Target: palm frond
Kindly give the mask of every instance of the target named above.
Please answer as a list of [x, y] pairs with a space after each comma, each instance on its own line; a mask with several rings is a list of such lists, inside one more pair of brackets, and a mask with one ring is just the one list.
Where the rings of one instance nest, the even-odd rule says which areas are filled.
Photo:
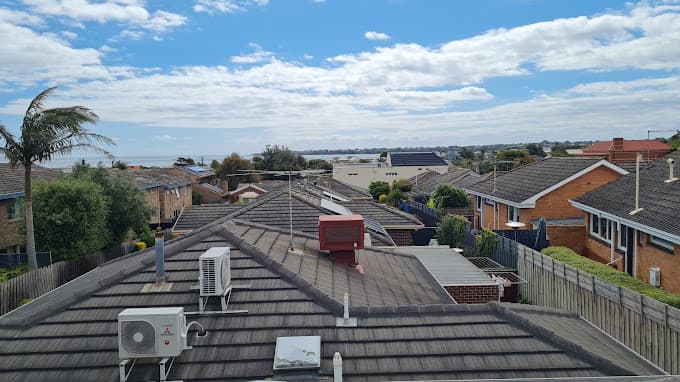
[[57, 87], [52, 87], [43, 91], [36, 96], [31, 102], [26, 112], [26, 116], [31, 115], [41, 110], [45, 100]]
[[0, 153], [6, 157], [10, 164], [15, 165], [21, 163], [21, 154], [23, 149], [20, 143], [16, 141], [14, 136], [4, 125], [0, 124], [0, 136], [5, 142], [4, 147], [0, 147]]
[[74, 150], [83, 149], [88, 149], [109, 159], [113, 159], [114, 158], [113, 154], [102, 148], [92, 144], [88, 143], [74, 143], [76, 144], [67, 145], [57, 148], [55, 147], [51, 154], [54, 155], [67, 155], [71, 154]]

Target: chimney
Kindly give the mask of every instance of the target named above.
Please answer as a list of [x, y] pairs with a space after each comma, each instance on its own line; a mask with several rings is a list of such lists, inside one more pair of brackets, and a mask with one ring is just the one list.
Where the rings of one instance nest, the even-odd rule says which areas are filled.
[[220, 185], [221, 185], [221, 187], [226, 194], [229, 191], [228, 182], [229, 181], [222, 181]]
[[161, 230], [161, 232], [155, 232], [155, 238], [156, 260], [156, 283], [161, 284], [165, 281], [164, 266], [164, 234]]
[[335, 352], [333, 358], [333, 374], [334, 372], [333, 382], [342, 382], [343, 378], [342, 377], [342, 358], [340, 353], [339, 352]]
[[613, 150], [622, 150], [623, 148], [624, 138], [613, 138], [613, 142], [612, 147]]

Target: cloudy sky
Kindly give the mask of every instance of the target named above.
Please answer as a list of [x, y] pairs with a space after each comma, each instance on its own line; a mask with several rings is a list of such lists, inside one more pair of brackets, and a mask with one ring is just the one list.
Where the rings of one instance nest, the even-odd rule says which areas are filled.
[[91, 129], [116, 139], [118, 145], [110, 150], [117, 155], [188, 155], [259, 152], [266, 144], [281, 143], [295, 149], [433, 145], [457, 145], [564, 140], [610, 139], [614, 136], [646, 138], [648, 129], [680, 129], [680, 1], [603, 1], [495, 0], [484, 1], [356, 0], [0, 0], [0, 123], [16, 130], [30, 98], [48, 86], [59, 86], [47, 106], [84, 105], [96, 111], [101, 121]]

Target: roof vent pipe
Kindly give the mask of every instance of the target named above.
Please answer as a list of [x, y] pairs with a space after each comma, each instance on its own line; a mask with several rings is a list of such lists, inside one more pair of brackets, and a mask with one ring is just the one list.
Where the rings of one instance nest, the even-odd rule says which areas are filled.
[[336, 382], [342, 382], [342, 358], [340, 353], [339, 352], [335, 352], [333, 358], [333, 376], [334, 374], [333, 381]]
[[161, 232], [155, 232], [155, 238], [156, 260], [156, 283], [161, 284], [165, 281], [164, 264], [164, 234], [161, 230]]
[[640, 163], [642, 159], [642, 155], [641, 153], [637, 153], [636, 158], [636, 172], [635, 195], [635, 209], [628, 214], [630, 215], [634, 215], [639, 212], [643, 210], [643, 209], [639, 207], [639, 197], [640, 175]]
[[667, 162], [669, 166], [669, 178], [665, 180], [665, 183], [670, 183], [675, 181], [679, 179], [676, 177], [674, 177], [674, 171], [675, 161], [673, 158], [669, 158], [668, 157]]

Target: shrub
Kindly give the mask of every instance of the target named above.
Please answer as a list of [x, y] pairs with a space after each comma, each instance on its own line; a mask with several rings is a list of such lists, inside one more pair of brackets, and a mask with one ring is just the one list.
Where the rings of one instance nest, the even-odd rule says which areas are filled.
[[447, 184], [439, 184], [431, 196], [434, 201], [435, 208], [441, 209], [444, 208], [463, 208], [469, 206], [469, 199], [467, 194], [463, 190]]
[[379, 198], [378, 199], [380, 203], [385, 203], [387, 199], [387, 195], [383, 194], [380, 194]]
[[378, 199], [379, 195], [384, 194], [388, 195], [390, 191], [390, 187], [388, 183], [383, 181], [375, 181], [369, 184], [369, 192], [372, 196], [374, 199]]
[[410, 180], [406, 179], [398, 179], [400, 180], [395, 180], [392, 185], [392, 189], [398, 189], [402, 191], [403, 192], [409, 192], [413, 189], [413, 184]]
[[151, 247], [155, 245], [155, 240], [154, 233], [147, 228], [140, 236], [140, 241], [144, 242], [146, 244], [146, 248]]
[[401, 202], [402, 201], [404, 196], [402, 191], [399, 189], [393, 189], [387, 196], [387, 202], [392, 205], [397, 206], [399, 202]]
[[494, 232], [487, 229], [483, 228], [479, 234], [475, 238], [477, 249], [478, 255], [485, 257], [489, 257], [492, 255], [498, 244], [498, 240], [497, 236]]
[[24, 264], [14, 268], [8, 269], [0, 268], [0, 282], [4, 282], [10, 279], [18, 276], [24, 273], [29, 271], [29, 269], [28, 265]]
[[589, 259], [580, 255], [568, 248], [564, 247], [547, 247], [542, 252], [546, 255], [584, 271], [594, 275], [604, 280], [639, 293], [667, 304], [680, 308], [680, 295], [672, 294], [648, 284], [625, 273], [616, 270], [604, 264]]
[[442, 220], [437, 229], [437, 239], [439, 244], [448, 245], [451, 247], [462, 247], [464, 242], [464, 238], [467, 221], [465, 217], [458, 215], [447, 215]]
[[192, 205], [201, 205], [203, 202], [203, 198], [204, 198], [203, 194], [197, 193], [199, 192], [192, 191]]
[[143, 241], [139, 241], [135, 243], [135, 251], [142, 251], [146, 249], [147, 248], [147, 244]]

